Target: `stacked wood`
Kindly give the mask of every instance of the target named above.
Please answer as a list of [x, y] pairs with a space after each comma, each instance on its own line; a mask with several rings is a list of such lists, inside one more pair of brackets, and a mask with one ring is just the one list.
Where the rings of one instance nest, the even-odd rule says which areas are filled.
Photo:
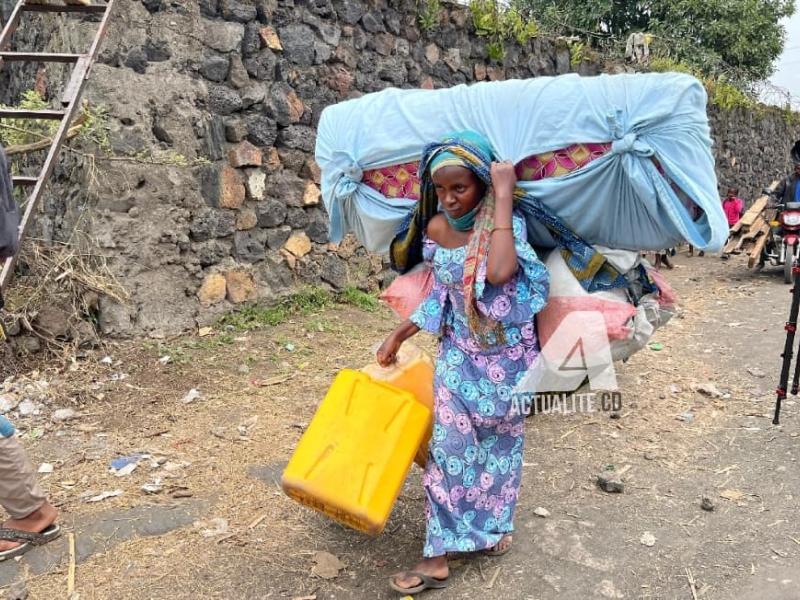
[[[737, 223], [731, 227], [729, 239], [723, 250], [723, 255], [747, 253], [748, 257], [748, 268], [752, 268], [756, 264], [767, 241], [770, 228], [770, 222], [776, 218], [777, 213], [776, 209], [768, 208], [771, 202], [771, 197], [767, 195], [761, 195], [751, 206]], [[775, 181], [767, 188], [772, 191], [777, 187], [779, 181]]]

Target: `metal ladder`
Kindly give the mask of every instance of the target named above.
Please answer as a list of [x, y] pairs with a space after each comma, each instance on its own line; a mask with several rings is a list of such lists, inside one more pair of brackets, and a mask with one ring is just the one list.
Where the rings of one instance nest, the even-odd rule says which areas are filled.
[[[108, 0], [88, 5], [29, 4], [27, 0], [19, 0], [0, 34], [0, 69], [5, 62], [62, 63], [74, 65], [68, 82], [62, 95], [60, 110], [38, 110], [0, 109], [0, 123], [4, 119], [54, 120], [61, 122], [52, 138], [46, 157], [38, 176], [13, 176], [14, 186], [33, 187], [25, 203], [18, 234], [20, 242], [24, 239], [42, 194], [43, 189], [55, 166], [56, 160], [70, 128], [70, 124], [78, 111], [80, 104], [80, 99], [92, 67], [98, 55], [101, 42], [106, 32], [110, 16], [115, 0]], [[70, 13], [102, 15], [92, 43], [87, 53], [83, 54], [33, 52], [8, 52], [14, 34], [24, 13]], [[6, 260], [0, 272], [0, 297], [11, 279], [18, 255]]]

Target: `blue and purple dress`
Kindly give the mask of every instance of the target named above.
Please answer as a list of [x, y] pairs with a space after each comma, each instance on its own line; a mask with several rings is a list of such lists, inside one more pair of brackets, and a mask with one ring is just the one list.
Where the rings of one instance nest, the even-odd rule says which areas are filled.
[[524, 441], [524, 414], [512, 409], [512, 390], [538, 356], [539, 349], [533, 317], [545, 305], [549, 287], [548, 272], [528, 243], [524, 219], [515, 212], [512, 221], [519, 268], [514, 277], [501, 287], [486, 283], [486, 263], [480, 265], [477, 273], [476, 296], [480, 312], [504, 325], [506, 342], [483, 347], [470, 333], [465, 312], [462, 278], [467, 247], [445, 248], [428, 239], [424, 243], [424, 259], [432, 265], [435, 281], [430, 292], [409, 319], [420, 328], [440, 336], [434, 380], [435, 414], [429, 458], [423, 477], [427, 501], [426, 508], [427, 534], [423, 553], [425, 557], [439, 556], [449, 552], [470, 552], [490, 548], [513, 529], [513, 515], [519, 491]]

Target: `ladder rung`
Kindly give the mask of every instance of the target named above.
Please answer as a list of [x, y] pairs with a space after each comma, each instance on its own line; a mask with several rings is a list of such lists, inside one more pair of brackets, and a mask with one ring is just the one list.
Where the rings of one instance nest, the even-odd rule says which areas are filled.
[[14, 184], [14, 185], [23, 186], [34, 186], [38, 181], [38, 177], [26, 176], [15, 176], [11, 178]]
[[63, 5], [37, 4], [26, 4], [22, 5], [22, 10], [30, 12], [65, 13], [81, 13], [100, 14], [105, 12], [107, 8], [106, 4], [82, 5]]
[[82, 55], [80, 54], [54, 53], [41, 53], [19, 52], [0, 52], [0, 60], [12, 62], [42, 62], [65, 63], [72, 63], [77, 62]]
[[13, 109], [0, 109], [0, 119], [6, 118], [25, 119], [56, 120], [61, 120], [65, 115], [64, 111], [54, 110], [35, 110]]

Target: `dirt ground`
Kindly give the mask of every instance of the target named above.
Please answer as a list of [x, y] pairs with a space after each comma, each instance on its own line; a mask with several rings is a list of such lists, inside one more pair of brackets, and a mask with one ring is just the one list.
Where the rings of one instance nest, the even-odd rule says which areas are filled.
[[[394, 325], [389, 311], [366, 312], [351, 306], [335, 306], [262, 330], [241, 333], [220, 331], [211, 336], [113, 344], [61, 367], [45, 366], [39, 373], [21, 372], [19, 379], [48, 382], [46, 414], [16, 420], [35, 463], [52, 463], [53, 473], [41, 475], [44, 486], [79, 539], [85, 526], [131, 509], [155, 511], [188, 503], [203, 507], [195, 522], [155, 535], [116, 535], [112, 528], [96, 551], [78, 559], [75, 588], [81, 599], [212, 598], [379, 599], [397, 597], [387, 586], [388, 575], [414, 564], [421, 550], [424, 530], [419, 470], [414, 466], [384, 534], [374, 539], [355, 533], [297, 505], [281, 493], [278, 483], [282, 469], [337, 370], [367, 364], [372, 346]], [[663, 349], [645, 349], [617, 368], [624, 406], [618, 419], [606, 413], [537, 415], [528, 419], [522, 495], [518, 508], [513, 551], [503, 557], [455, 560], [449, 589], [427, 595], [439, 599], [494, 598], [527, 600], [600, 598], [657, 599], [800, 599], [800, 523], [797, 518], [800, 477], [797, 467], [800, 404], [789, 398], [780, 428], [770, 424], [790, 297], [778, 271], [748, 272], [741, 261], [682, 256], [666, 275], [681, 296], [681, 313], [653, 337]], [[17, 565], [31, 598], [66, 598], [69, 559], [67, 552], [56, 568], [26, 570], [27, 556]], [[625, 493], [608, 495], [595, 485], [596, 474], [609, 468], [624, 473]], [[128, 477], [109, 473], [110, 460], [137, 452], [151, 455]], [[344, 566], [335, 578], [323, 578], [312, 572], [321, 552], [332, 553]], [[71, 408], [81, 413], [77, 419], [54, 424], [49, 416], [54, 408]], [[694, 385], [712, 382], [723, 396], [715, 397], [696, 391]], [[90, 504], [86, 498], [116, 489], [123, 494]], [[162, 491], [151, 496], [140, 489], [157, 479]], [[201, 396], [188, 404], [181, 401], [194, 388]], [[704, 495], [713, 501], [713, 512], [700, 508]], [[550, 516], [536, 516], [536, 508], [546, 508]]]

